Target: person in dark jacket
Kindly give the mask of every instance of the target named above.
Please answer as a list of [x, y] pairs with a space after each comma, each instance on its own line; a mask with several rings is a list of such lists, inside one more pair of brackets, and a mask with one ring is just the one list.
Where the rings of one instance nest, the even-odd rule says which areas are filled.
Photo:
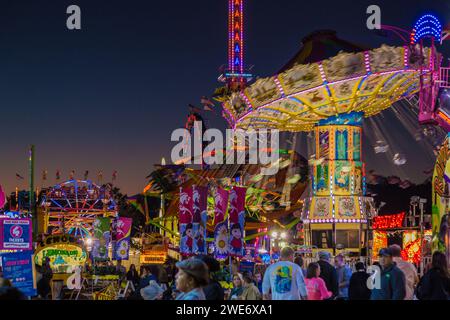
[[53, 275], [52, 268], [51, 270], [50, 264], [50, 260], [47, 256], [40, 269], [40, 272], [42, 275], [41, 279], [37, 282], [37, 292], [39, 296], [43, 299], [48, 299], [51, 292], [51, 282]]
[[430, 270], [425, 274], [420, 283], [418, 289], [418, 298], [421, 300], [450, 300], [450, 277], [447, 264], [446, 257], [443, 253], [437, 251], [432, 254], [432, 264]]
[[382, 248], [379, 253], [379, 260], [381, 268], [381, 275], [375, 275], [375, 277], [379, 277], [379, 283], [376, 279], [374, 288], [372, 290], [371, 296], [371, 300], [404, 300], [406, 293], [406, 282], [404, 273], [398, 268], [393, 260], [393, 256], [392, 251], [388, 248]]
[[328, 290], [332, 292], [333, 296], [329, 299], [333, 299], [337, 297], [339, 293], [338, 286], [338, 278], [336, 269], [330, 264], [331, 256], [330, 252], [322, 251], [318, 253], [319, 259], [318, 263], [320, 267], [321, 273], [320, 271], [320, 276], [324, 281]]
[[349, 300], [369, 300], [371, 295], [371, 291], [368, 287], [367, 280], [370, 276], [366, 271], [365, 266], [363, 262], [357, 262], [355, 265], [356, 272], [353, 273], [351, 277], [349, 286], [348, 295]]
[[211, 300], [218, 301], [224, 300], [225, 295], [224, 290], [218, 281], [214, 278], [214, 273], [220, 270], [220, 264], [217, 260], [210, 256], [206, 255], [200, 255], [196, 258], [201, 260], [208, 266], [209, 272], [209, 283], [207, 286], [203, 287], [203, 291], [207, 300]]

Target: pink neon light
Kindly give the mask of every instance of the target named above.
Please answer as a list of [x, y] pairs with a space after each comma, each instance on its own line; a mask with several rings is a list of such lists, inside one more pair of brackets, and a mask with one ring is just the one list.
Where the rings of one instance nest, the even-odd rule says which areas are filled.
[[364, 54], [365, 66], [367, 73], [371, 72], [370, 59], [370, 55], [368, 51], [365, 51]]

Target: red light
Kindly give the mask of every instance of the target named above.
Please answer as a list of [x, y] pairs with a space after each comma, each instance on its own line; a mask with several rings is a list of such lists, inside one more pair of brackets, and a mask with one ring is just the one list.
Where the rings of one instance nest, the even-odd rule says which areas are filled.
[[373, 218], [373, 226], [372, 224], [373, 229], [384, 229], [397, 228], [401, 228], [402, 226], [405, 213], [403, 212], [404, 213], [381, 216], [378, 216]]

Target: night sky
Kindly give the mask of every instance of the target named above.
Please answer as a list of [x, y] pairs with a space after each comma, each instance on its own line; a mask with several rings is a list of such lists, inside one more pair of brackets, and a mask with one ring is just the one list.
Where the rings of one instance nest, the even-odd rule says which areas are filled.
[[[217, 85], [218, 68], [227, 61], [227, 0], [163, 1], [133, 0], [126, 1], [0, 0], [0, 105], [1, 109], [0, 182], [9, 193], [16, 187], [27, 188], [27, 150], [30, 144], [36, 145], [36, 186], [42, 186], [41, 172], [45, 167], [48, 171], [48, 180], [43, 185], [55, 184], [55, 171], [60, 168], [63, 180], [73, 168], [81, 179], [85, 170], [90, 170], [90, 178], [96, 179], [97, 171], [103, 170], [105, 181], [110, 181], [112, 172], [119, 170], [117, 185], [128, 194], [138, 193], [145, 185], [147, 176], [163, 156], [169, 158], [171, 149], [170, 134], [174, 129], [184, 126], [188, 112], [188, 104], [200, 105], [199, 100], [202, 95], [211, 95]], [[450, 21], [450, 1], [438, 0], [354, 1], [248, 0], [246, 6], [246, 65], [254, 65], [253, 73], [262, 76], [271, 75], [288, 61], [298, 50], [302, 37], [317, 29], [335, 29], [340, 37], [357, 43], [376, 46], [388, 40], [377, 36], [366, 28], [366, 7], [371, 4], [378, 4], [382, 11], [382, 23], [410, 29], [417, 18], [426, 11], [436, 13], [444, 23]], [[71, 31], [66, 28], [66, 8], [72, 4], [80, 5], [82, 13], [82, 30]], [[225, 128], [225, 121], [212, 113], [206, 115], [208, 127]], [[450, 57], [449, 43], [441, 49]], [[386, 130], [395, 130], [395, 124], [386, 123]], [[15, 173], [23, 175], [26, 180], [16, 180]], [[404, 147], [414, 149], [414, 140]], [[431, 163], [423, 163], [423, 170]], [[376, 169], [376, 163], [370, 164]]]

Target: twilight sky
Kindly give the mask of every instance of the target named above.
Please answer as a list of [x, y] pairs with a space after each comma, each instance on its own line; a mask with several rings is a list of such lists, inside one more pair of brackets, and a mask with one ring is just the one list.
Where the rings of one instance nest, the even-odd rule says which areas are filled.
[[[201, 95], [210, 95], [217, 86], [218, 68], [227, 61], [227, 0], [163, 1], [133, 0], [125, 1], [107, 0], [0, 0], [0, 105], [1, 111], [0, 182], [9, 194], [16, 185], [25, 189], [27, 182], [27, 149], [30, 144], [36, 145], [36, 185], [42, 186], [41, 172], [45, 168], [49, 171], [46, 185], [55, 183], [55, 170], [60, 169], [63, 178], [67, 178], [71, 169], [75, 170], [77, 178], [82, 178], [85, 170], [90, 170], [90, 178], [96, 178], [97, 170], [103, 170], [105, 181], [110, 181], [112, 172], [119, 170], [117, 185], [127, 194], [140, 192], [146, 183], [145, 177], [163, 157], [169, 158], [171, 146], [170, 135], [173, 130], [184, 125], [188, 112], [187, 104], [199, 105]], [[268, 0], [246, 0], [246, 60], [248, 65], [254, 65], [253, 73], [264, 77], [275, 72], [297, 52], [301, 39], [310, 32], [319, 29], [336, 29], [339, 37], [355, 42], [375, 46], [387, 40], [375, 35], [365, 27], [367, 5], [378, 4], [382, 11], [382, 24], [395, 25], [409, 30], [417, 18], [426, 10], [437, 13], [442, 21], [450, 21], [450, 1], [402, 0], [390, 1], [342, 0], [338, 1]], [[72, 4], [80, 5], [82, 14], [82, 30], [72, 31], [66, 28], [66, 8]], [[218, 116], [208, 112], [207, 119], [208, 127], [225, 128], [225, 122]], [[433, 164], [429, 156], [417, 161], [418, 171]], [[386, 130], [396, 130], [395, 120], [386, 123]], [[414, 150], [415, 141], [405, 141], [404, 148]], [[450, 56], [450, 47], [447, 43], [441, 50]], [[377, 161], [370, 161], [367, 167], [377, 169]], [[16, 180], [16, 172], [24, 176], [26, 180]]]

